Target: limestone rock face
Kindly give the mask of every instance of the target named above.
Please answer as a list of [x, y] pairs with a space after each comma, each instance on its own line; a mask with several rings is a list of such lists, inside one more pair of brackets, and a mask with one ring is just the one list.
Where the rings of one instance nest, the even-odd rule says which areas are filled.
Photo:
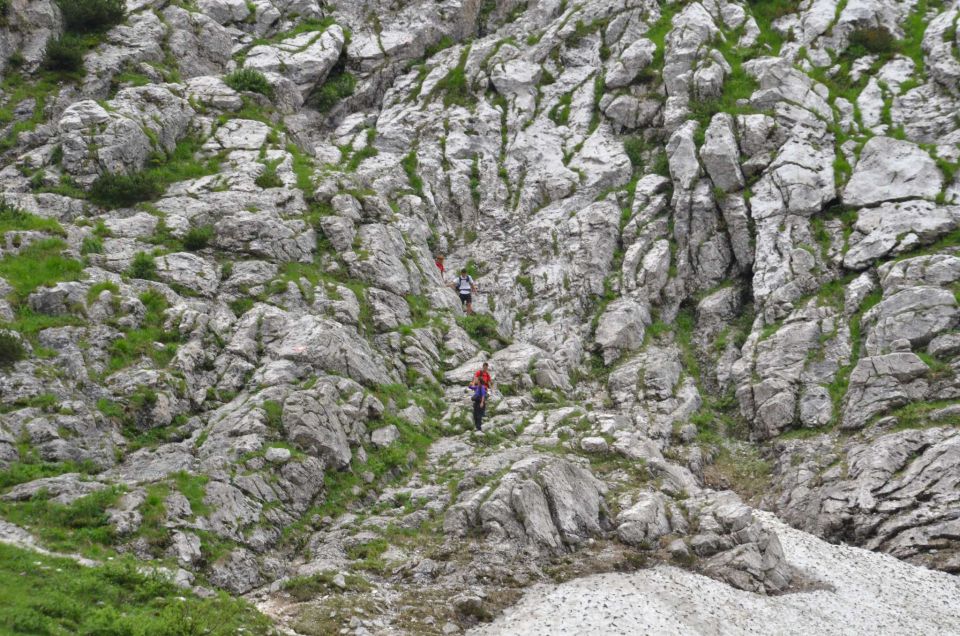
[[848, 205], [868, 205], [885, 201], [913, 198], [934, 198], [943, 187], [942, 177], [932, 158], [920, 148], [909, 142], [883, 137], [873, 137], [864, 147], [851, 179], [843, 191], [843, 202]]
[[588, 471], [581, 467], [564, 460], [556, 460], [540, 456], [520, 461], [512, 466], [509, 473], [494, 490], [479, 496], [472, 496], [451, 508], [444, 521], [445, 531], [465, 534], [472, 526], [479, 526], [485, 533], [508, 540], [520, 540], [552, 552], [563, 551], [601, 533], [601, 524], [606, 524], [601, 497], [606, 487]]
[[[175, 580], [246, 595], [290, 633], [453, 633], [473, 628], [534, 583], [665, 562], [757, 596], [824, 584], [805, 575], [828, 567], [792, 553], [781, 522], [750, 507], [765, 507], [804, 531], [951, 573], [958, 571], [956, 426], [960, 419], [960, 73], [956, 3], [811, 2], [782, 7], [775, 19], [751, 2], [665, 4], [640, 0], [434, 0], [326, 2], [315, 0], [129, 0], [122, 20], [84, 40], [79, 59], [56, 60], [56, 38], [71, 42], [59, 2], [0, 0], [0, 461], [2, 506], [24, 527], [0, 527], [0, 535], [39, 548], [57, 514], [36, 518], [54, 504], [101, 508], [115, 548], [153, 568], [176, 561]], [[467, 387], [486, 362], [493, 380], [481, 431], [476, 431]], [[469, 308], [451, 287], [462, 270], [472, 278]], [[926, 622], [897, 623], [904, 633], [927, 633]], [[878, 631], [853, 619], [834, 631]]]

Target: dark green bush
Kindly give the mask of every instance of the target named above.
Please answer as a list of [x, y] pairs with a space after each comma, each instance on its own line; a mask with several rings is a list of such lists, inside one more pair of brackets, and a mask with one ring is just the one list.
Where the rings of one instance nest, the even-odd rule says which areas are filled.
[[235, 90], [242, 92], [254, 92], [273, 98], [273, 89], [264, 75], [259, 71], [249, 68], [243, 68], [235, 70], [224, 78], [225, 83]]
[[156, 264], [153, 256], [143, 252], [138, 252], [135, 256], [128, 271], [129, 275], [133, 278], [149, 280], [154, 278], [156, 274]]
[[48, 40], [44, 53], [42, 67], [49, 71], [67, 73], [82, 73], [84, 69], [83, 56], [86, 49], [83, 43], [76, 35], [65, 34], [59, 38], [52, 38]]
[[882, 55], [895, 53], [897, 49], [897, 42], [893, 35], [884, 27], [870, 27], [856, 30], [851, 35], [847, 54], [858, 58], [868, 54]]
[[355, 89], [356, 81], [353, 75], [347, 71], [336, 71], [330, 75], [322, 86], [308, 97], [307, 103], [318, 111], [323, 112], [329, 111], [342, 99], [352, 95]]
[[63, 15], [66, 30], [75, 33], [97, 33], [106, 31], [124, 20], [126, 9], [125, 0], [56, 0]]
[[266, 165], [264, 171], [255, 179], [255, 183], [257, 186], [265, 189], [270, 188], [283, 187], [283, 182], [278, 176], [275, 165]]
[[8, 57], [7, 61], [11, 68], [15, 69], [19, 69], [25, 64], [26, 60], [22, 53], [19, 51], [15, 51]]
[[89, 192], [89, 199], [96, 204], [111, 208], [128, 207], [140, 202], [152, 200], [160, 196], [163, 191], [163, 187], [159, 179], [155, 175], [141, 172], [130, 175], [105, 173], [93, 183]]
[[639, 137], [628, 137], [623, 141], [625, 153], [634, 167], [643, 167], [643, 152], [645, 148], [645, 143], [643, 139]]
[[184, 248], [190, 251], [196, 251], [206, 248], [213, 236], [213, 228], [210, 226], [194, 227], [188, 231], [183, 240]]
[[7, 332], [0, 332], [0, 367], [9, 366], [24, 358], [26, 354], [24, 347], [17, 337]]

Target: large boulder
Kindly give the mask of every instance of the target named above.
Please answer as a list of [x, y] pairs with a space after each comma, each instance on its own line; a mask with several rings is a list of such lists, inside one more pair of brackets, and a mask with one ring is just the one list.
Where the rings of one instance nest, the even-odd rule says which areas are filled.
[[597, 346], [603, 353], [604, 363], [608, 365], [623, 353], [637, 349], [643, 344], [646, 327], [650, 325], [651, 321], [649, 310], [644, 306], [629, 298], [622, 298], [609, 304], [598, 322], [594, 339]]
[[882, 202], [910, 198], [934, 198], [943, 188], [943, 178], [934, 161], [926, 151], [908, 141], [879, 136], [870, 138], [863, 148], [852, 176], [843, 191], [843, 203], [853, 206], [864, 206]]
[[603, 496], [607, 487], [587, 469], [566, 459], [540, 455], [535, 455], [515, 463], [497, 485], [485, 486], [478, 491], [464, 493], [459, 502], [448, 510], [444, 523], [445, 531], [463, 536], [472, 528], [480, 528], [490, 540], [559, 553], [599, 535], [607, 522]]

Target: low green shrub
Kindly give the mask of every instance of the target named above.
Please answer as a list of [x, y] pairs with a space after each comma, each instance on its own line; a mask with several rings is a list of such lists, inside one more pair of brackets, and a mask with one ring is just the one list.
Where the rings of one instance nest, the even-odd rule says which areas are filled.
[[124, 21], [126, 10], [125, 0], [57, 0], [63, 17], [66, 30], [73, 33], [97, 33], [106, 31]]
[[69, 74], [84, 73], [84, 63], [83, 56], [86, 49], [82, 41], [76, 36], [68, 33], [58, 38], [51, 38], [47, 42], [42, 63], [42, 68], [49, 71]]
[[308, 105], [322, 113], [330, 110], [341, 100], [353, 94], [356, 84], [356, 79], [349, 71], [343, 70], [338, 71], [334, 70], [321, 87], [312, 93], [307, 100]]
[[847, 53], [854, 57], [861, 57], [868, 54], [882, 55], [895, 53], [899, 45], [893, 35], [884, 27], [869, 27], [856, 30], [851, 35]]
[[[19, 69], [23, 67], [26, 62], [26, 59], [23, 54], [19, 51], [13, 51], [7, 59], [8, 65], [13, 69]], [[0, 21], [2, 21], [2, 17], [0, 17]]]
[[0, 367], [7, 367], [24, 358], [26, 354], [26, 352], [19, 338], [10, 333], [4, 332], [0, 332]]
[[90, 236], [83, 239], [81, 246], [81, 255], [96, 254], [102, 254], [104, 249], [102, 241], [98, 236]]
[[191, 228], [184, 237], [183, 242], [184, 248], [190, 251], [197, 251], [206, 248], [213, 236], [213, 227], [208, 225], [204, 226]]
[[264, 74], [255, 69], [247, 68], [240, 68], [227, 75], [224, 79], [225, 83], [236, 91], [243, 92], [252, 92], [261, 94], [272, 99], [274, 92], [272, 87]]
[[142, 171], [131, 175], [110, 173], [104, 173], [93, 183], [89, 192], [89, 199], [99, 205], [110, 208], [129, 207], [137, 203], [157, 199], [163, 192], [163, 185], [156, 176]]
[[133, 278], [148, 280], [155, 278], [156, 274], [156, 264], [153, 256], [144, 252], [138, 252], [135, 256], [127, 273]]
[[272, 164], [265, 165], [264, 171], [255, 179], [255, 184], [259, 187], [264, 189], [281, 187], [284, 185], [277, 173], [276, 166]]
[[483, 347], [490, 349], [490, 340], [499, 341], [504, 341], [499, 332], [497, 322], [493, 317], [487, 314], [473, 314], [458, 317], [457, 322], [468, 334], [472, 339]]

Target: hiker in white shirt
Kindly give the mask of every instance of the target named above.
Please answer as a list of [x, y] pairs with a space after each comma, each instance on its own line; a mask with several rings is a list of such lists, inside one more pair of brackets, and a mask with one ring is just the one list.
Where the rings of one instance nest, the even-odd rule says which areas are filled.
[[451, 287], [457, 291], [463, 307], [467, 314], [473, 314], [472, 303], [472, 293], [476, 291], [476, 286], [472, 277], [468, 274], [466, 268], [460, 270], [460, 274], [454, 281]]

